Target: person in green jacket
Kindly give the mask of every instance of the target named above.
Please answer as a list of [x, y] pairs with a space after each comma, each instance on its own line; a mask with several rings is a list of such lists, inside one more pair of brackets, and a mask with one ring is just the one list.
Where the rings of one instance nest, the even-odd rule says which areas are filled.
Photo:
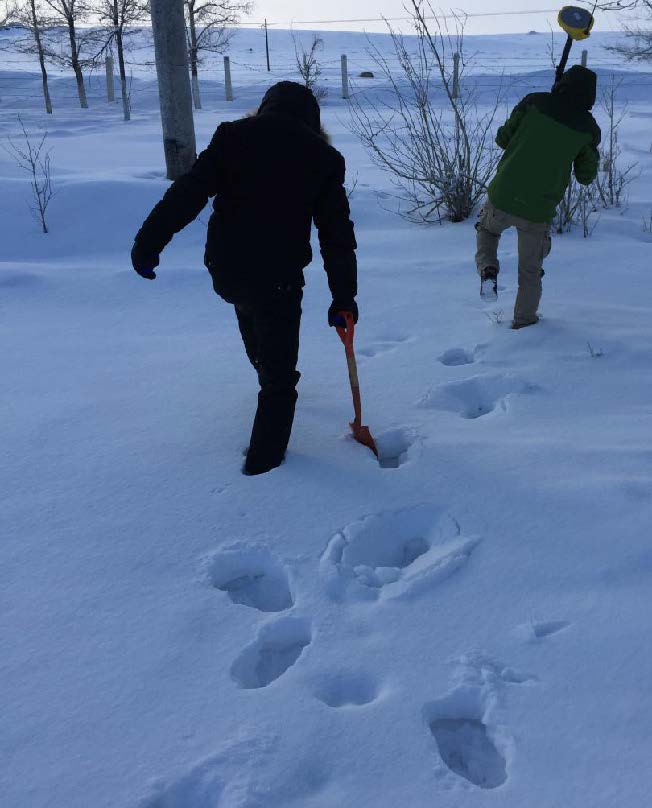
[[518, 230], [519, 284], [512, 327], [516, 329], [538, 323], [537, 311], [542, 292], [543, 261], [551, 251], [550, 227], [557, 208], [570, 182], [572, 170], [579, 184], [588, 185], [595, 180], [599, 166], [600, 129], [590, 111], [596, 102], [597, 75], [583, 66], [574, 66], [566, 72], [550, 93], [529, 94], [514, 108], [508, 121], [498, 130], [496, 142], [505, 152], [488, 190], [488, 198], [476, 226], [477, 234], [476, 265], [484, 285], [491, 285], [494, 296], [497, 292], [497, 278], [500, 267], [497, 251], [501, 234], [510, 226]]

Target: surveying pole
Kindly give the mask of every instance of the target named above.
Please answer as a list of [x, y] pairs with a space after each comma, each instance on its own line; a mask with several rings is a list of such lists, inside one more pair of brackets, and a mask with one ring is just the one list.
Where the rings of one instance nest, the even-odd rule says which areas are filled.
[[562, 55], [560, 62], [556, 69], [555, 80], [555, 86], [561, 79], [564, 73], [568, 60], [572, 46], [574, 41], [581, 41], [587, 39], [590, 35], [595, 21], [593, 16], [587, 9], [571, 6], [565, 6], [560, 11], [558, 17], [558, 22], [561, 28], [567, 33], [568, 37]]

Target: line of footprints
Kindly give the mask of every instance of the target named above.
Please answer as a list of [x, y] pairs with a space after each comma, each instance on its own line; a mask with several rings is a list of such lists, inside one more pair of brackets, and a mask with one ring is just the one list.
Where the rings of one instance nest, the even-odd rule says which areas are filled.
[[[506, 411], [510, 397], [536, 392], [538, 388], [520, 377], [509, 373], [480, 374], [441, 384], [427, 392], [416, 404], [417, 408], [450, 412], [470, 420], [478, 419], [497, 411]], [[399, 468], [408, 458], [408, 451], [418, 438], [417, 430], [399, 427], [376, 435], [380, 467], [385, 468]], [[479, 344], [473, 349], [453, 348], [446, 351], [438, 358], [441, 364], [450, 368], [474, 365], [480, 360], [487, 348], [488, 344]], [[374, 358], [391, 351], [411, 340], [400, 337], [392, 340], [387, 339], [361, 347], [358, 352], [362, 358]]]
[[[410, 509], [369, 516], [344, 528], [332, 538], [320, 560], [320, 574], [328, 595], [336, 602], [350, 601], [369, 602], [412, 597], [444, 580], [466, 566], [481, 538], [465, 535], [453, 516], [430, 505]], [[495, 788], [506, 782], [509, 741], [494, 737], [485, 724], [500, 685], [520, 685], [537, 680], [535, 676], [523, 674], [480, 655], [460, 659], [458, 682], [449, 695], [424, 707], [423, 716], [438, 751], [437, 776], [452, 783], [466, 781], [467, 787]], [[222, 549], [209, 562], [210, 584], [227, 595], [232, 602], [266, 613], [287, 612], [295, 604], [286, 569], [265, 546], [238, 543]], [[256, 639], [233, 662], [230, 673], [237, 686], [244, 689], [263, 689], [284, 675], [299, 660], [312, 639], [310, 620], [298, 616], [286, 615], [263, 625]], [[323, 676], [313, 680], [313, 695], [331, 708], [358, 707], [374, 702], [380, 693], [375, 678], [361, 672], [349, 672], [338, 675]], [[554, 621], [522, 625], [518, 630], [524, 640], [538, 642], [568, 627], [568, 622]]]
[[[429, 505], [389, 513], [371, 515], [347, 526], [332, 538], [321, 557], [318, 571], [326, 593], [333, 602], [370, 602], [413, 598], [464, 568], [482, 539], [465, 533], [455, 519], [445, 511]], [[537, 679], [478, 654], [459, 659], [457, 679], [448, 695], [423, 707], [424, 726], [432, 738], [435, 776], [447, 787], [494, 789], [507, 782], [510, 741], [493, 716], [500, 701], [498, 691], [504, 685], [524, 685]], [[296, 604], [286, 568], [266, 546], [238, 543], [226, 546], [208, 560], [207, 573], [211, 585], [225, 594], [233, 604], [279, 616], [262, 625], [255, 640], [234, 659], [229, 672], [237, 687], [247, 690], [264, 689], [282, 677], [298, 662], [313, 639], [310, 619], [289, 613]], [[453, 412], [466, 419], [476, 419], [507, 406], [507, 397], [531, 392], [536, 389], [522, 379], [506, 374], [476, 376], [443, 384], [430, 391], [417, 403], [417, 407]], [[189, 805], [217, 804], [226, 787], [219, 773], [219, 761], [208, 761], [176, 782], [160, 785], [155, 796], [140, 804], [145, 808], [184, 808]], [[375, 677], [360, 671], [324, 674], [310, 679], [314, 697], [332, 709], [363, 707], [377, 701], [381, 692]], [[377, 436], [381, 467], [397, 468], [407, 460], [408, 452], [418, 436], [414, 429], [398, 428]], [[525, 624], [517, 629], [524, 641], [539, 642], [569, 626], [564, 620]], [[479, 345], [471, 351], [456, 347], [439, 356], [439, 362], [448, 367], [471, 365], [479, 360], [487, 346]], [[388, 338], [359, 349], [363, 361], [392, 351], [409, 340]]]

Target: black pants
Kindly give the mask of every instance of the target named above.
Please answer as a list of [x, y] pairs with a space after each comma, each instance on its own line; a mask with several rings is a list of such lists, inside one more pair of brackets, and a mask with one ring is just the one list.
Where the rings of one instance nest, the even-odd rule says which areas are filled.
[[277, 466], [282, 462], [290, 437], [297, 398], [296, 386], [300, 378], [297, 368], [301, 314], [302, 288], [295, 286], [278, 288], [259, 303], [236, 304], [235, 308], [242, 337], [248, 357], [258, 374], [260, 386], [258, 405], [249, 446], [246, 468], [251, 471], [261, 471]]

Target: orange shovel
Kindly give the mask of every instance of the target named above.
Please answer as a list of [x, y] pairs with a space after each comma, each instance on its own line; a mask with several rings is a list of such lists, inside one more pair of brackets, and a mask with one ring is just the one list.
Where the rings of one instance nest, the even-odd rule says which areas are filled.
[[344, 345], [347, 362], [355, 414], [354, 421], [350, 425], [354, 439], [358, 442], [372, 450], [378, 458], [378, 451], [374, 440], [367, 426], [362, 426], [362, 412], [360, 388], [357, 369], [357, 365], [354, 350], [354, 339], [355, 325], [353, 315], [349, 312], [340, 312], [338, 316], [344, 321], [345, 326], [337, 326], [337, 332]]

